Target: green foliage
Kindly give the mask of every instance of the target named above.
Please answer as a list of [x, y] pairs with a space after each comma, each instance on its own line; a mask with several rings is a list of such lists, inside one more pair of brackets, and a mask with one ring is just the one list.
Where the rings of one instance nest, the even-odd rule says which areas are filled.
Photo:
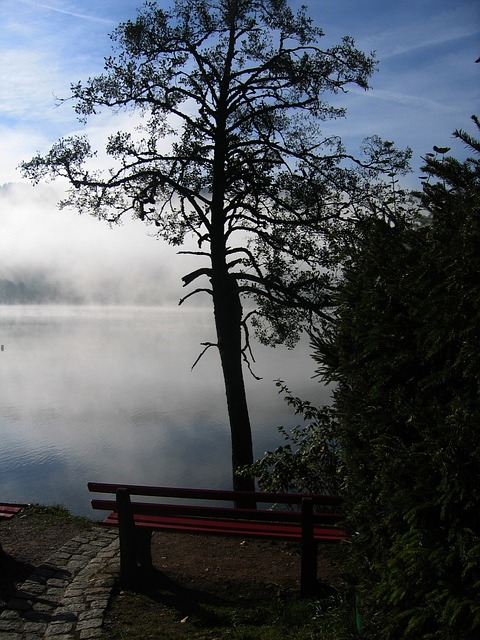
[[56, 504], [48, 505], [33, 503], [28, 508], [29, 514], [36, 515], [43, 515], [66, 518], [71, 518], [73, 517], [69, 509], [65, 506], [61, 504]]
[[331, 494], [339, 495], [340, 491], [340, 478], [339, 469], [341, 462], [339, 456], [339, 449], [335, 439], [336, 429], [336, 421], [331, 407], [327, 406], [316, 408], [310, 402], [294, 397], [282, 381], [277, 381], [277, 385], [285, 400], [303, 420], [307, 424], [295, 426], [289, 433], [284, 427], [279, 427], [279, 431], [287, 443], [278, 447], [273, 451], [266, 452], [264, 457], [241, 472], [253, 475], [257, 479], [260, 489], [265, 491]]
[[[480, 631], [480, 535], [478, 514], [480, 509], [480, 410], [479, 406], [480, 316], [480, 165], [477, 157], [461, 162], [444, 155], [449, 150], [437, 148], [437, 155], [428, 155], [423, 170], [428, 178], [419, 197], [421, 212], [386, 220], [375, 214], [357, 226], [357, 237], [346, 249], [341, 283], [336, 294], [337, 315], [330, 329], [312, 337], [320, 373], [338, 382], [335, 401], [338, 423], [338, 436], [345, 465], [345, 494], [351, 539], [351, 559], [358, 582], [368, 637], [386, 640], [430, 639], [463, 640], [477, 638]], [[461, 131], [454, 134], [477, 154], [480, 145]]]

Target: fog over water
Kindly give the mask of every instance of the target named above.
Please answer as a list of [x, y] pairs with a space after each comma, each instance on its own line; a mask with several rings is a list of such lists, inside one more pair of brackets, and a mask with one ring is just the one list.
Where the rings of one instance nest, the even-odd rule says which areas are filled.
[[88, 304], [133, 304], [176, 305], [184, 293], [181, 280], [183, 274], [200, 266], [196, 259], [178, 255], [178, 249], [156, 238], [154, 229], [137, 220], [125, 219], [124, 224], [111, 226], [88, 215], [81, 215], [71, 210], [59, 210], [56, 205], [63, 196], [62, 185], [43, 184], [35, 187], [25, 183], [11, 183], [0, 186], [0, 280], [21, 281], [30, 286], [51, 285], [61, 299]]
[[[113, 228], [91, 217], [56, 209], [62, 186], [13, 183], [0, 186], [0, 281], [22, 282], [32, 291], [53, 288], [59, 299], [83, 304], [0, 305], [0, 389], [0, 481], [2, 501], [64, 503], [76, 513], [91, 514], [86, 484], [90, 480], [218, 487], [231, 487], [230, 438], [222, 377], [217, 350], [210, 349], [192, 372], [191, 368], [206, 341], [216, 341], [208, 296], [191, 298], [178, 308], [178, 300], [189, 291], [182, 288], [181, 276], [203, 265], [200, 258], [177, 255], [178, 250], [154, 238], [154, 230], [135, 220]], [[255, 345], [255, 373], [263, 379], [257, 382], [246, 372], [256, 457], [282, 443], [276, 427], [297, 425], [298, 420], [279, 395], [273, 380], [283, 378], [296, 395], [321, 404], [330, 394], [312, 377], [315, 367], [306, 341], [292, 352]]]
[[[131, 482], [219, 488], [230, 486], [230, 441], [223, 385], [217, 351], [211, 348], [192, 372], [191, 367], [202, 348], [199, 343], [214, 339], [211, 311], [199, 308], [48, 306], [0, 306], [0, 342], [5, 348], [0, 354], [0, 480], [2, 500], [67, 504], [75, 513], [91, 514], [86, 486], [89, 480]], [[278, 425], [293, 426], [298, 420], [279, 395], [273, 379], [284, 378], [296, 395], [320, 403], [328, 400], [329, 392], [311, 378], [314, 368], [307, 343], [302, 343], [292, 352], [255, 345], [255, 373], [264, 379], [258, 382], [246, 373], [256, 456], [282, 443], [277, 430]]]

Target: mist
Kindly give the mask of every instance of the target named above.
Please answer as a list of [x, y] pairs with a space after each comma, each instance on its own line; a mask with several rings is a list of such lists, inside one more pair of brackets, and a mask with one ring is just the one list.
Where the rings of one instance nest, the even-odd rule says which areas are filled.
[[[79, 304], [156, 305], [176, 305], [185, 292], [182, 288], [181, 275], [196, 267], [195, 258], [177, 255], [177, 250], [154, 236], [154, 228], [131, 218], [120, 225], [111, 226], [88, 215], [80, 215], [72, 210], [59, 210], [57, 204], [63, 195], [59, 184], [44, 184], [34, 187], [26, 183], [9, 183], [0, 187], [0, 282], [23, 292], [26, 299], [12, 301], [20, 302], [62, 302]], [[194, 304], [202, 304], [200, 297]]]

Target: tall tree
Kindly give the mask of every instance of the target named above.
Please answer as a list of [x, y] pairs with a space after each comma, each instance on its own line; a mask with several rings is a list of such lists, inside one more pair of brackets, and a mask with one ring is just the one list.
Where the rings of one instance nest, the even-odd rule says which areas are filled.
[[[79, 118], [85, 121], [103, 108], [139, 110], [143, 123], [134, 131], [111, 135], [105, 148], [112, 161], [108, 171], [88, 169], [94, 152], [85, 136], [63, 138], [46, 154], [23, 164], [23, 172], [34, 181], [47, 177], [66, 177], [71, 187], [63, 204], [114, 223], [127, 213], [156, 226], [159, 236], [180, 247], [188, 234], [197, 239], [198, 250], [184, 251], [202, 259], [199, 268], [184, 276], [183, 283], [196, 287], [183, 298], [202, 292], [212, 297], [217, 337], [218, 346], [224, 378], [231, 432], [233, 469], [252, 463], [252, 440], [242, 367], [248, 356], [247, 320], [254, 316], [243, 311], [242, 298], [252, 296], [274, 324], [277, 340], [291, 340], [301, 319], [296, 309], [313, 309], [312, 300], [326, 295], [324, 281], [311, 264], [328, 224], [348, 210], [349, 179], [341, 164], [347, 157], [338, 137], [323, 136], [319, 126], [322, 121], [343, 116], [345, 109], [328, 104], [323, 96], [344, 91], [350, 83], [366, 88], [375, 60], [357, 50], [350, 36], [330, 48], [321, 49], [322, 30], [313, 25], [303, 8], [295, 14], [284, 0], [176, 0], [170, 10], [161, 9], [155, 1], [147, 1], [135, 20], [121, 24], [112, 35], [115, 54], [106, 60], [104, 74], [70, 87]], [[364, 163], [382, 168], [389, 152], [379, 148]], [[251, 480], [234, 476], [235, 488], [253, 489]]]

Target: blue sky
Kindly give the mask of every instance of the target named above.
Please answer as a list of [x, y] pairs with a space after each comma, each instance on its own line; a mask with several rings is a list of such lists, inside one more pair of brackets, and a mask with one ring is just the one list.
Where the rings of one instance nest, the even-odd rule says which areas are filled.
[[[308, 0], [310, 14], [325, 31], [325, 44], [335, 43], [343, 34], [353, 35], [360, 50], [377, 52], [379, 66], [371, 81], [372, 89], [368, 92], [353, 88], [343, 100], [348, 109], [348, 118], [334, 125], [353, 146], [366, 135], [378, 134], [399, 144], [412, 146], [417, 157], [431, 150], [432, 144], [444, 144], [455, 127], [469, 126], [469, 116], [477, 110], [480, 102], [480, 65], [474, 62], [480, 55], [480, 4], [474, 0], [414, 0], [399, 2], [384, 0]], [[0, 168], [0, 183], [19, 179], [16, 165], [39, 149], [45, 150], [59, 137], [79, 128], [69, 104], [55, 108], [55, 96], [67, 97], [70, 83], [101, 72], [104, 56], [110, 53], [109, 34], [119, 22], [135, 16], [138, 0], [0, 0], [0, 139], [3, 147]], [[304, 0], [290, 3], [300, 5]]]
[[[134, 17], [139, 3], [135, 0], [0, 0], [0, 256], [0, 277], [15, 268], [39, 246], [60, 260], [62, 241], [70, 258], [78, 250], [78, 263], [90, 256], [105, 254], [102, 242], [107, 243], [113, 265], [116, 246], [134, 261], [136, 251], [146, 251], [153, 261], [159, 252], [158, 245], [140, 228], [120, 234], [105, 233], [98, 221], [79, 222], [73, 213], [61, 213], [69, 218], [60, 224], [54, 209], [55, 195], [60, 187], [52, 186], [34, 189], [21, 178], [16, 168], [20, 161], [30, 158], [37, 150], [45, 152], [57, 138], [81, 130], [71, 105], [55, 106], [55, 96], [68, 97], [70, 83], [101, 72], [104, 57], [110, 53], [109, 34], [118, 22]], [[354, 88], [341, 100], [348, 110], [347, 119], [327, 126], [341, 135], [351, 151], [355, 151], [364, 136], [375, 134], [413, 148], [415, 172], [411, 179], [413, 185], [419, 172], [420, 156], [430, 151], [433, 145], [450, 146], [452, 130], [461, 127], [471, 131], [470, 116], [480, 112], [480, 65], [474, 62], [480, 55], [480, 5], [476, 0], [306, 0], [311, 17], [325, 30], [325, 45], [334, 44], [343, 35], [353, 35], [359, 48], [368, 52], [375, 50], [380, 63], [371, 80], [372, 90], [365, 92]], [[99, 121], [90, 131], [93, 138], [103, 123]], [[302, 5], [305, 0], [291, 0], [292, 7]], [[89, 245], [79, 250], [87, 235]]]

